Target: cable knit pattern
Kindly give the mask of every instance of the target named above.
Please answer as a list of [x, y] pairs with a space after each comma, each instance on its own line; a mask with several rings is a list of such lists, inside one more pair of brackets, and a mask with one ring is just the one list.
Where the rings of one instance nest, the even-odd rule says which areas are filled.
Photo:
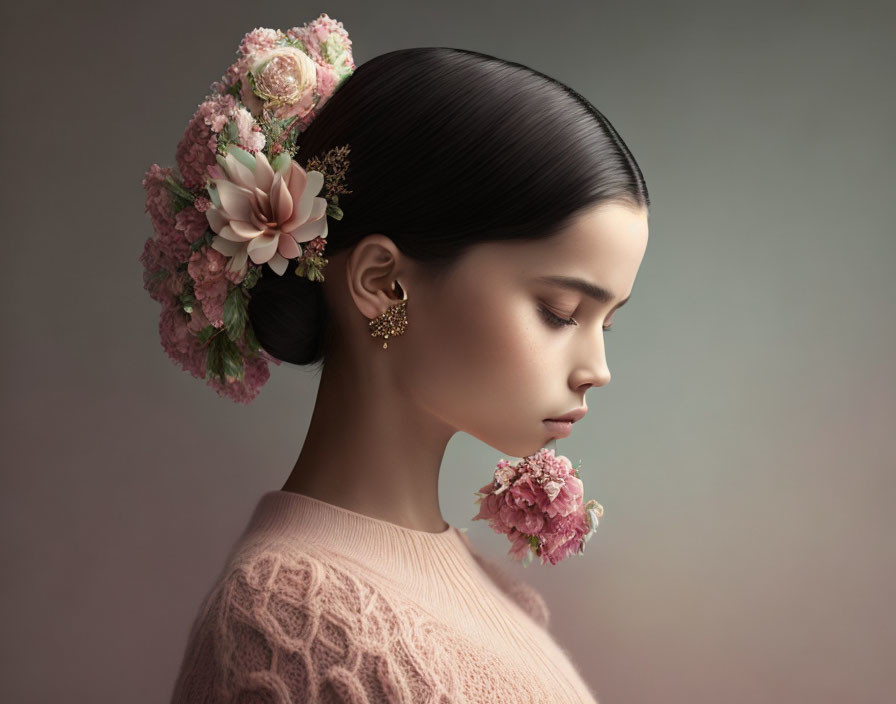
[[415, 531], [294, 493], [279, 491], [263, 495], [249, 524], [228, 557], [219, 579], [204, 599], [189, 634], [186, 651], [174, 689], [172, 704], [237, 702], [377, 704], [597, 703], [565, 651], [548, 633], [549, 612], [542, 596], [533, 588], [475, 551], [467, 536], [452, 527], [442, 533]]

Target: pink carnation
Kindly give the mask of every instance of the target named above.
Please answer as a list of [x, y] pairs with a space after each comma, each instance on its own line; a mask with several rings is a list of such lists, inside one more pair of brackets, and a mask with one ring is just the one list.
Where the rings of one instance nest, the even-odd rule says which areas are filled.
[[145, 209], [149, 214], [155, 235], [146, 241], [139, 260], [144, 266], [143, 277], [144, 286], [154, 300], [161, 301], [171, 295], [171, 286], [177, 287], [181, 284], [174, 274], [179, 264], [185, 261], [189, 256], [189, 243], [180, 231], [176, 230], [176, 218], [174, 214], [171, 194], [164, 184], [166, 180], [171, 174], [171, 169], [153, 164], [147, 172], [142, 183], [146, 191], [146, 204]]
[[509, 554], [518, 561], [526, 563], [535, 555], [540, 556], [542, 564], [555, 564], [570, 555], [583, 552], [585, 543], [592, 535], [603, 510], [594, 500], [583, 504], [583, 484], [566, 456], [555, 456], [553, 449], [544, 448], [514, 465], [503, 459], [497, 464], [493, 482], [479, 489], [480, 511], [472, 520], [487, 520], [494, 531], [507, 535], [512, 544]]
[[218, 252], [204, 246], [201, 250], [192, 252], [188, 263], [187, 270], [194, 283], [194, 296], [200, 303], [204, 315], [213, 326], [219, 328], [223, 325], [223, 306], [230, 289], [228, 280], [225, 276], [226, 257]]
[[201, 321], [198, 316], [186, 314], [179, 303], [169, 305], [163, 303], [159, 324], [159, 330], [162, 346], [169, 358], [197, 378], [205, 379], [207, 349], [201, 344], [191, 328], [195, 329]]
[[142, 185], [146, 192], [145, 210], [149, 215], [154, 229], [159, 230], [161, 225], [170, 225], [173, 217], [173, 207], [170, 192], [165, 185], [166, 178], [172, 174], [172, 168], [163, 168], [154, 162], [146, 173], [142, 181]]
[[214, 164], [215, 159], [217, 139], [215, 135], [223, 129], [231, 118], [237, 106], [236, 100], [231, 94], [209, 96], [197, 109], [190, 121], [176, 151], [176, 158], [184, 184], [188, 189], [195, 190], [205, 187], [206, 168]]
[[235, 111], [234, 116], [234, 120], [237, 127], [239, 144], [246, 150], [252, 153], [258, 152], [264, 148], [266, 139], [263, 132], [250, 113], [246, 108], [242, 107]]
[[[204, 213], [195, 207], [185, 207], [178, 212], [174, 218], [174, 227], [179, 233], [180, 238], [189, 244], [191, 244], [204, 235], [209, 228], [207, 218]], [[187, 257], [183, 259], [186, 261]]]
[[[185, 313], [179, 303], [174, 305], [163, 304], [159, 324], [159, 331], [162, 345], [169, 358], [197, 379], [205, 379], [207, 360], [207, 344], [201, 344], [195, 335], [210, 323], [199, 307], [190, 314]], [[234, 380], [223, 381], [213, 378], [206, 381], [219, 395], [240, 403], [248, 404], [257, 396], [261, 388], [269, 380], [270, 372], [267, 363], [272, 362], [279, 365], [280, 361], [270, 356], [262, 350], [256, 356], [249, 356], [244, 348], [245, 370], [243, 380]], [[227, 334], [223, 331], [217, 334]]]
[[311, 58], [319, 64], [332, 66], [341, 77], [355, 70], [351, 47], [352, 43], [342, 22], [334, 20], [323, 12], [318, 18], [309, 23], [305, 23], [302, 27], [293, 27], [285, 32], [288, 37], [300, 40]]
[[276, 360], [266, 355], [260, 355], [246, 359], [244, 377], [242, 381], [231, 381], [223, 382], [217, 379], [213, 379], [209, 382], [219, 395], [240, 403], [249, 404], [258, 394], [261, 388], [269, 379], [270, 373], [268, 366], [268, 360], [280, 364], [280, 360]]
[[139, 260], [143, 267], [143, 284], [152, 299], [160, 303], [171, 305], [179, 304], [176, 298], [184, 291], [186, 272], [177, 270], [177, 262], [172, 260], [161, 247], [158, 239], [150, 237], [146, 240]]
[[239, 48], [239, 53], [244, 56], [248, 56], [259, 51], [276, 47], [283, 35], [277, 30], [266, 28], [256, 28], [244, 35]]

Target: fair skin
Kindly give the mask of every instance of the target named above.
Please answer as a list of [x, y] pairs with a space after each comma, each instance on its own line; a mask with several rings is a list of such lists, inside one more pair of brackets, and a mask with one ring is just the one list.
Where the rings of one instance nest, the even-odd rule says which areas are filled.
[[[522, 458], [539, 450], [555, 437], [543, 421], [587, 405], [585, 391], [610, 383], [603, 329], [612, 323], [620, 303], [630, 296], [648, 241], [648, 210], [607, 203], [583, 211], [569, 227], [550, 239], [488, 242], [471, 247], [445, 277], [436, 282], [382, 234], [370, 234], [349, 250], [328, 257], [324, 290], [339, 343], [326, 358], [312, 419], [302, 450], [283, 488], [411, 529], [440, 534], [449, 527], [442, 517], [438, 493], [439, 474], [446, 445], [456, 432], [464, 431], [506, 455]], [[395, 278], [408, 293], [407, 330], [382, 349], [383, 337], [371, 338], [368, 323], [400, 298], [391, 287]], [[535, 279], [551, 275], [582, 278], [609, 291], [612, 299], [601, 302], [573, 289]], [[552, 326], [542, 309], [578, 324]]]

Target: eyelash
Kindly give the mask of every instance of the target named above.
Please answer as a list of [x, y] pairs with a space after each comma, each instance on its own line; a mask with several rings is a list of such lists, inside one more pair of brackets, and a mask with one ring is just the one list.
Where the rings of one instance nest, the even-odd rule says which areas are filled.
[[[569, 325], [578, 325], [574, 318], [564, 319], [557, 316], [550, 311], [543, 307], [540, 307], [539, 309], [547, 321], [552, 327], [556, 327], [558, 328]], [[611, 331], [612, 325], [601, 328], [606, 332]]]

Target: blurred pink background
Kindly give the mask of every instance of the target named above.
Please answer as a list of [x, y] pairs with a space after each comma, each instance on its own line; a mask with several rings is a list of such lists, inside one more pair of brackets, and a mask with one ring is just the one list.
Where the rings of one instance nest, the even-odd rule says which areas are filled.
[[[896, 496], [895, 241], [892, 214], [896, 113], [893, 3], [519, 3], [182, 3], [148, 3], [11, 4], [2, 11], [6, 71], [3, 192], [7, 245], [1, 291], [5, 316], [2, 521], [4, 702], [160, 702], [169, 698], [193, 617], [261, 493], [281, 487], [302, 446], [318, 382], [313, 373], [283, 364], [251, 407], [230, 403], [168, 361], [156, 334], [159, 308], [143, 290], [138, 256], [151, 230], [140, 182], [149, 164], [173, 165], [176, 144], [207, 87], [228, 66], [243, 34], [257, 26], [287, 28], [326, 12], [349, 30], [356, 62], [406, 46], [444, 45], [475, 49], [530, 65], [571, 85], [609, 117], [640, 161], [652, 197], [650, 243], [630, 301], [607, 340], [613, 383], [588, 395], [590, 413], [556, 449], [582, 465], [583, 482], [606, 512], [585, 553], [553, 568], [507, 566], [542, 592], [552, 613], [551, 629], [604, 703], [890, 703], [896, 638], [892, 600], [896, 562], [891, 513]], [[476, 521], [473, 492], [487, 481], [500, 454], [471, 437], [458, 434], [449, 445], [441, 475], [442, 513], [489, 556], [505, 560], [507, 541]]]

